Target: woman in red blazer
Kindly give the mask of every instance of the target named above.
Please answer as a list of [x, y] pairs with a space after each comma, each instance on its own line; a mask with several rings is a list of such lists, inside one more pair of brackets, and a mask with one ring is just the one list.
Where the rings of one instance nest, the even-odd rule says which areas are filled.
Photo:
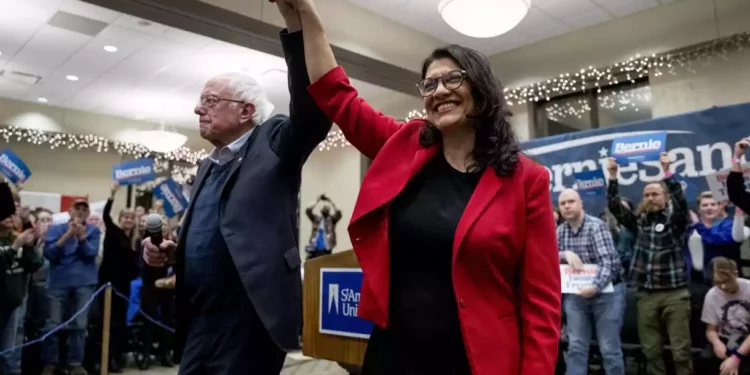
[[276, 0], [282, 12], [298, 12], [303, 31], [307, 68], [312, 83], [309, 91], [321, 109], [340, 127], [349, 141], [373, 162], [363, 182], [348, 230], [364, 274], [358, 315], [375, 323], [363, 365], [363, 374], [450, 375], [549, 375], [554, 372], [559, 340], [561, 292], [558, 255], [547, 171], [521, 154], [510, 124], [501, 86], [483, 55], [465, 47], [451, 46], [435, 50], [424, 63], [418, 89], [423, 98], [428, 119], [400, 123], [374, 110], [357, 95], [342, 68], [338, 67], [312, 0]]

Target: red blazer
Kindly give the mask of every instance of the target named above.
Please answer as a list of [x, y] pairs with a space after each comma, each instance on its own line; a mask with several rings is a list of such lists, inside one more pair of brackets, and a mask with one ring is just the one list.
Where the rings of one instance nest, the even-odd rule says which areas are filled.
[[[516, 169], [510, 176], [498, 177], [492, 168], [485, 170], [458, 224], [453, 245], [453, 283], [467, 355], [474, 375], [553, 375], [557, 356], [561, 322], [561, 289], [557, 240], [551, 204], [549, 173], [542, 167], [522, 155]], [[307, 88], [319, 106], [342, 131], [350, 143], [373, 161], [363, 181], [348, 230], [364, 276], [358, 315], [384, 328], [388, 323], [389, 283], [389, 248], [388, 231], [390, 203], [423, 166], [441, 150], [439, 146], [424, 148], [418, 143], [418, 134], [425, 124], [422, 119], [403, 124], [376, 111], [360, 98], [341, 67], [336, 67]]]

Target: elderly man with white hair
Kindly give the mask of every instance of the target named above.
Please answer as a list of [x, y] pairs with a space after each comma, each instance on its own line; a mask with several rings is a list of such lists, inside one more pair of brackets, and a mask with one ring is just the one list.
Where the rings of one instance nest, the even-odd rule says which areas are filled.
[[285, 358], [285, 352], [298, 348], [298, 334], [301, 323], [301, 304], [300, 253], [297, 247], [297, 209], [302, 165], [330, 130], [332, 123], [317, 107], [307, 92], [309, 80], [306, 68], [301, 28], [298, 17], [286, 16], [286, 29], [280, 34], [289, 74], [290, 116], [279, 115], [271, 116], [272, 107], [255, 80], [242, 74], [223, 74], [208, 80], [193, 111], [198, 115], [200, 134], [215, 147], [200, 165], [192, 190], [192, 196], [177, 243], [165, 240], [158, 249], [148, 239], [144, 240], [144, 259], [150, 266], [161, 267], [173, 261], [176, 273], [177, 316], [175, 354], [181, 355], [180, 374], [193, 375], [280, 374]]

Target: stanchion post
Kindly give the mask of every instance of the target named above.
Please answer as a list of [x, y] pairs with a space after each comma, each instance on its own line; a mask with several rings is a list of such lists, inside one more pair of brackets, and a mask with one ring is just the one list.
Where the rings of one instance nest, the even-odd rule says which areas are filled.
[[111, 317], [112, 293], [112, 289], [111, 285], [108, 285], [105, 290], [104, 308], [102, 318], [103, 323], [101, 355], [101, 375], [108, 375], [109, 373], [108, 369], [109, 361], [109, 352]]

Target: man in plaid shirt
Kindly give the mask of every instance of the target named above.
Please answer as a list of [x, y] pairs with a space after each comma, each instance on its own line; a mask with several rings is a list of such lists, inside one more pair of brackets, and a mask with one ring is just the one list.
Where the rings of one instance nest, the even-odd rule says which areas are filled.
[[559, 197], [559, 210], [566, 221], [557, 227], [560, 260], [568, 263], [573, 270], [581, 270], [584, 264], [594, 264], [598, 266], [596, 277], [592, 285], [581, 289], [578, 294], [566, 294], [562, 300], [565, 313], [569, 345], [566, 361], [567, 375], [586, 375], [588, 371], [588, 356], [593, 327], [596, 327], [597, 341], [602, 357], [604, 370], [607, 375], [625, 375], [620, 335], [625, 305], [625, 289], [620, 277], [621, 266], [611, 234], [606, 224], [598, 218], [585, 214], [579, 194], [575, 190], [569, 189], [562, 192]]
[[621, 203], [617, 181], [618, 166], [614, 158], [610, 158], [608, 168], [610, 179], [608, 190], [608, 207], [619, 223], [636, 234], [636, 240], [629, 279], [638, 289], [638, 332], [643, 352], [647, 360], [648, 375], [667, 375], [662, 355], [662, 345], [666, 342], [661, 335], [661, 327], [665, 327], [668, 336], [677, 375], [688, 375], [692, 372], [690, 325], [691, 310], [686, 263], [682, 250], [684, 246], [689, 217], [686, 200], [681, 185], [672, 175], [669, 156], [662, 152], [660, 161], [665, 177], [663, 181], [650, 183], [643, 188], [643, 199], [635, 213], [626, 210]]

